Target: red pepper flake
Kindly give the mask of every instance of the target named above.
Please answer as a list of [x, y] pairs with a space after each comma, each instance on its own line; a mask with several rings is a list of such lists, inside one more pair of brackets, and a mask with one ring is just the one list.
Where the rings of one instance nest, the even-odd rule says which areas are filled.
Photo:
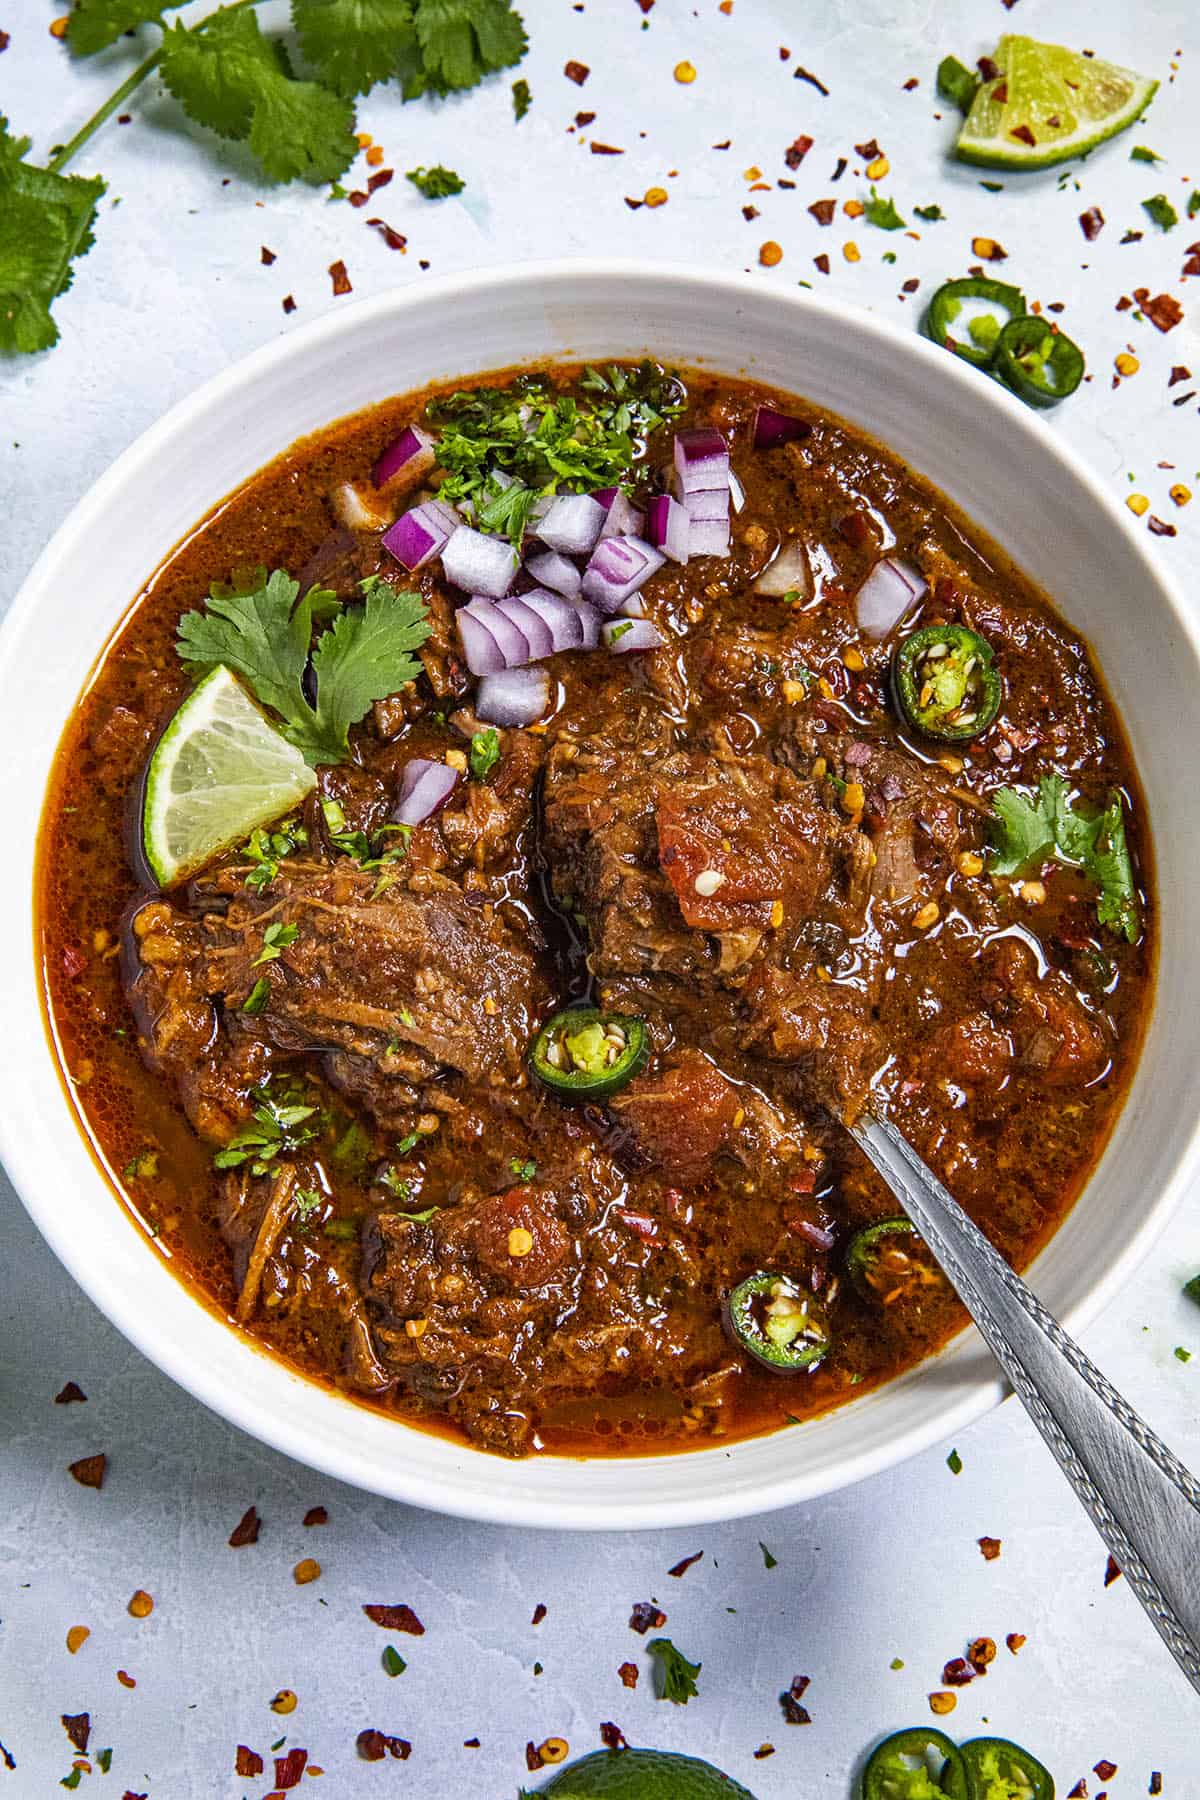
[[1027, 1641], [1026, 1635], [1021, 1633], [1009, 1633], [1006, 1637], [1006, 1645], [1011, 1654], [1017, 1655]]
[[653, 1602], [638, 1602], [633, 1605], [629, 1622], [630, 1629], [644, 1635], [651, 1629], [659, 1630], [667, 1623], [667, 1615]]
[[332, 281], [333, 293], [335, 297], [341, 296], [352, 292], [352, 286], [343, 260], [339, 259], [329, 266], [328, 271]]
[[63, 970], [69, 980], [75, 980], [83, 973], [87, 966], [87, 957], [83, 952], [73, 946], [69, 945], [62, 950], [61, 958]]
[[276, 254], [263, 244], [260, 251], [260, 260], [263, 266], [271, 266], [277, 259]]
[[122, 1669], [118, 1669], [116, 1673], [116, 1677], [119, 1683], [124, 1687], [128, 1689], [135, 1689], [137, 1684], [135, 1678], [131, 1676], [128, 1672]]
[[264, 1765], [263, 1757], [245, 1745], [238, 1745], [235, 1754], [235, 1772], [242, 1777], [254, 1777], [262, 1773]]
[[659, 1233], [656, 1221], [649, 1216], [637, 1213], [622, 1207], [613, 1207], [613, 1216], [620, 1219], [634, 1235], [647, 1242], [657, 1241]]
[[768, 1743], [764, 1743], [752, 1753], [756, 1760], [763, 1760], [769, 1757], [775, 1753], [775, 1747]]
[[919, 84], [919, 78], [913, 77], [907, 80], [903, 85], [903, 91], [911, 92], [918, 88]]
[[832, 198], [826, 198], [813, 203], [807, 209], [821, 227], [831, 226], [836, 210], [836, 200]]
[[1088, 1791], [1085, 1779], [1081, 1778], [1071, 1790], [1068, 1796], [1068, 1800], [1087, 1800]]
[[621, 1664], [618, 1669], [619, 1678], [627, 1689], [636, 1689], [640, 1673], [636, 1664], [627, 1661]]
[[406, 1604], [367, 1604], [361, 1609], [372, 1622], [384, 1629], [399, 1631], [416, 1636], [424, 1635], [425, 1628], [413, 1610]]
[[591, 153], [599, 155], [610, 156], [620, 155], [625, 153], [624, 149], [599, 142], [591, 139], [590, 144]]
[[824, 97], [829, 97], [829, 91], [822, 81], [811, 72], [798, 64], [794, 72], [794, 78], [802, 80], [812, 85]]
[[590, 68], [578, 61], [568, 60], [564, 67], [564, 75], [578, 86], [583, 87], [590, 73]]
[[1181, 272], [1182, 276], [1200, 275], [1200, 251], [1191, 253], [1183, 264]]
[[308, 1527], [322, 1526], [328, 1523], [329, 1514], [326, 1508], [322, 1505], [311, 1507], [305, 1514], [302, 1521], [303, 1526]]
[[368, 226], [378, 231], [389, 248], [402, 252], [407, 249], [407, 238], [388, 224], [381, 217], [373, 217], [367, 221]]
[[8, 48], [11, 41], [10, 34], [6, 31], [0, 29], [0, 54]]
[[704, 1553], [701, 1551], [685, 1557], [669, 1569], [668, 1573], [673, 1577], [680, 1578], [686, 1573], [688, 1569], [700, 1560]]
[[742, 207], [742, 215], [745, 221], [751, 222], [760, 216], [759, 209], [755, 206], [750, 204]]
[[985, 1536], [977, 1540], [983, 1559], [990, 1561], [998, 1559], [1001, 1553], [1002, 1540]]
[[581, 129], [591, 124], [597, 116], [594, 111], [579, 111], [574, 116], [575, 125]]
[[373, 194], [380, 188], [390, 184], [394, 177], [394, 171], [389, 168], [381, 168], [376, 171], [368, 178], [367, 185], [368, 192]]
[[902, 284], [902, 292], [908, 294], [914, 293], [919, 289], [920, 283], [920, 279], [915, 277], [907, 280]]
[[875, 137], [862, 144], [858, 144], [854, 146], [856, 153], [868, 163], [879, 158], [883, 153]]
[[288, 294], [281, 302], [283, 311], [287, 314], [293, 313], [296, 309], [296, 303], [292, 295]]
[[1094, 1767], [1094, 1772], [1101, 1781], [1109, 1781], [1117, 1772], [1119, 1766], [1107, 1759], [1101, 1759]]
[[1109, 1553], [1106, 1564], [1104, 1579], [1105, 1588], [1110, 1586], [1121, 1577], [1122, 1572], [1114, 1557]]
[[974, 1680], [977, 1672], [964, 1658], [958, 1657], [947, 1662], [943, 1670], [942, 1680], [946, 1686], [959, 1687], [964, 1686]]
[[376, 1729], [368, 1728], [357, 1734], [356, 1746], [359, 1757], [364, 1761], [377, 1762], [389, 1756], [397, 1760], [407, 1760], [411, 1754], [411, 1743], [397, 1736], [390, 1736]]
[[1118, 313], [1130, 310], [1133, 305], [1132, 298], [1122, 295], [1116, 304], [1115, 309]]
[[1173, 537], [1177, 536], [1177, 529], [1173, 524], [1164, 521], [1154, 515], [1150, 515], [1147, 521], [1148, 528], [1152, 534], [1162, 536]]
[[1134, 289], [1134, 295], [1143, 313], [1157, 329], [1164, 333], [1168, 332], [1181, 322], [1184, 316], [1182, 306], [1171, 294], [1163, 293], [1151, 298], [1146, 289]]
[[228, 1539], [229, 1546], [235, 1548], [243, 1547], [258, 1542], [261, 1520], [253, 1504], [244, 1513]]
[[626, 196], [625, 203], [630, 210], [638, 210], [644, 205], [644, 201], [640, 199]]
[[830, 272], [830, 264], [828, 254], [822, 253], [814, 257], [813, 261], [818, 271], [828, 276]]
[[731, 138], [712, 145], [713, 149], [719, 151], [726, 151], [730, 149], [732, 141]]
[[474, 1737], [463, 1741], [463, 1748], [481, 1748], [481, 1741], [478, 1737]]
[[539, 1602], [535, 1606], [532, 1616], [531, 1623], [534, 1626], [538, 1626], [547, 1615], [547, 1606], [543, 1603]]
[[790, 169], [794, 170], [798, 168], [813, 145], [813, 139], [809, 136], [801, 134], [797, 137], [784, 153], [785, 164]]
[[782, 62], [787, 62], [791, 57], [792, 52], [789, 47], [779, 46], [779, 57]]
[[636, 0], [643, 14], [649, 14], [655, 4], [655, 0]]
[[81, 1754], [86, 1754], [91, 1729], [90, 1714], [85, 1712], [77, 1715], [61, 1715], [61, 1722], [74, 1748]]
[[525, 1757], [527, 1769], [532, 1772], [544, 1767], [544, 1760], [536, 1746], [529, 1739], [525, 1748]]
[[106, 1471], [106, 1456], [103, 1452], [77, 1460], [68, 1465], [69, 1472], [80, 1485], [98, 1490], [102, 1487]]
[[350, 205], [355, 208], [361, 208], [367, 204], [369, 197], [367, 190], [352, 190], [347, 197]]
[[1104, 215], [1098, 206], [1093, 206], [1079, 214], [1079, 222], [1083, 235], [1088, 242], [1094, 241], [1102, 229], [1105, 223]]
[[1160, 1771], [1152, 1771], [1151, 1774], [1148, 1790], [1149, 1796], [1157, 1796], [1162, 1794], [1163, 1790], [1162, 1776]]
[[308, 1759], [307, 1749], [297, 1747], [289, 1750], [285, 1756], [275, 1758], [275, 1785], [278, 1790], [288, 1790], [297, 1786], [303, 1776]]
[[788, 1689], [779, 1696], [781, 1707], [787, 1724], [799, 1726], [811, 1724], [811, 1716], [807, 1708], [801, 1703], [811, 1681], [811, 1677], [796, 1675]]
[[87, 1397], [75, 1381], [68, 1381], [53, 1400], [55, 1404], [61, 1405], [86, 1402]]
[[144, 1793], [137, 1794], [130, 1790], [126, 1790], [122, 1797], [122, 1800], [149, 1800], [148, 1794]]
[[627, 1749], [628, 1745], [624, 1733], [613, 1721], [602, 1722], [599, 1728], [599, 1733], [602, 1743], [607, 1748], [615, 1751]]
[[1168, 389], [1180, 382], [1191, 379], [1191, 372], [1189, 368], [1183, 365], [1176, 365], [1171, 368], [1168, 383]]
[[982, 81], [992, 81], [998, 78], [1001, 72], [998, 66], [991, 57], [985, 55], [977, 59], [977, 65]]
[[848, 166], [848, 160], [844, 157], [840, 157], [837, 162], [831, 176], [831, 180], [835, 182], [840, 180], [845, 171]]

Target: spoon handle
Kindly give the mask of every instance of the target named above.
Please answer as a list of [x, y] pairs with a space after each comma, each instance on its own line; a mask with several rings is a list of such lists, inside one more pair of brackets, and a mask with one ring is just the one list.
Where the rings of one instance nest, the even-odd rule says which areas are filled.
[[851, 1129], [855, 1140], [891, 1188], [945, 1272], [1184, 1674], [1200, 1693], [1200, 1484], [1119, 1394], [999, 1254], [898, 1131], [885, 1121], [865, 1118]]

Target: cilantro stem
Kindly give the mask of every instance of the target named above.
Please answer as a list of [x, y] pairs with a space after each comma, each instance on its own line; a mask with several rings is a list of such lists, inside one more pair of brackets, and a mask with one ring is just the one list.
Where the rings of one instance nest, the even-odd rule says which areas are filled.
[[[136, 90], [161, 62], [163, 51], [161, 45], [147, 56], [91, 117], [83, 124], [66, 145], [60, 147], [46, 165], [50, 172], [59, 173], [107, 120]], [[234, 0], [221, 10], [226, 14], [259, 4], [261, 0]], [[198, 32], [204, 30], [217, 15], [213, 14], [197, 23], [192, 29]]]

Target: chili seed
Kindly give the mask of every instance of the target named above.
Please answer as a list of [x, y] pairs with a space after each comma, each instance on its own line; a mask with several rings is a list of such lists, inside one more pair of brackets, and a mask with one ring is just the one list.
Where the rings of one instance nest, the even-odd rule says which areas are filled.
[[918, 930], [925, 931], [932, 927], [938, 920], [940, 916], [940, 911], [937, 901], [931, 900], [919, 909], [913, 916], [911, 923]]
[[508, 1233], [507, 1244], [508, 1254], [515, 1258], [522, 1258], [530, 1254], [533, 1248], [533, 1237], [527, 1229], [522, 1227], [515, 1227]]
[[149, 1616], [155, 1606], [152, 1596], [144, 1590], [139, 1589], [133, 1594], [128, 1603], [127, 1609], [130, 1615], [140, 1619]]
[[1039, 905], [1044, 903], [1046, 898], [1046, 889], [1044, 883], [1039, 880], [1026, 880], [1019, 884], [1021, 900], [1030, 905]]
[[668, 196], [666, 189], [656, 186], [647, 189], [643, 197], [643, 201], [646, 206], [653, 208], [659, 207], [667, 202]]
[[782, 925], [784, 917], [784, 909], [782, 901], [777, 899], [773, 903], [770, 918], [771, 927], [777, 929]]
[[1189, 503], [1191, 497], [1191, 492], [1184, 484], [1176, 483], [1169, 490], [1170, 497], [1177, 506], [1182, 507]]
[[938, 1715], [946, 1715], [953, 1711], [957, 1703], [957, 1696], [951, 1691], [935, 1691], [929, 1695], [929, 1703], [931, 1711]]
[[767, 240], [760, 246], [759, 259], [760, 264], [767, 267], [777, 266], [783, 259], [783, 249], [775, 240]]
[[538, 1753], [545, 1764], [558, 1764], [564, 1762], [569, 1753], [569, 1745], [566, 1739], [558, 1737], [549, 1737], [538, 1747]]
[[674, 78], [678, 83], [686, 85], [695, 81], [697, 72], [691, 62], [683, 60], [676, 65], [673, 72]]
[[843, 211], [846, 216], [853, 218], [861, 217], [865, 213], [865, 208], [862, 202], [856, 199], [849, 199], [844, 203]]
[[1140, 363], [1135, 356], [1127, 352], [1121, 352], [1114, 360], [1114, 365], [1119, 374], [1123, 376], [1131, 376], [1139, 371]]
[[298, 1702], [297, 1696], [292, 1690], [282, 1689], [274, 1697], [270, 1703], [271, 1710], [282, 1715], [289, 1715], [296, 1709]]
[[956, 866], [960, 874], [966, 877], [978, 876], [982, 871], [984, 866], [983, 859], [978, 853], [971, 851], [962, 851], [956, 859]]
[[890, 163], [885, 155], [881, 154], [866, 166], [865, 175], [869, 180], [876, 181], [883, 179], [890, 171]]
[[66, 1646], [70, 1654], [75, 1655], [90, 1635], [90, 1628], [82, 1625], [75, 1625], [68, 1629], [66, 1636]]
[[851, 782], [846, 784], [840, 799], [840, 803], [843, 811], [850, 815], [861, 813], [865, 804], [865, 791], [861, 783]]
[[855, 263], [861, 260], [861, 254], [856, 244], [852, 241], [847, 241], [843, 247], [843, 255], [845, 260], [851, 263]]
[[701, 871], [695, 878], [693, 883], [695, 891], [703, 897], [711, 897], [725, 884], [727, 877], [722, 871], [710, 868]]
[[414, 1318], [405, 1321], [404, 1329], [409, 1338], [417, 1339], [424, 1335], [428, 1326], [428, 1320], [424, 1318]]
[[853, 672], [861, 672], [865, 667], [865, 663], [861, 653], [857, 648], [850, 646], [843, 653], [843, 662], [845, 667]]
[[1150, 502], [1147, 496], [1138, 493], [1134, 493], [1126, 497], [1126, 505], [1134, 514], [1140, 517], [1148, 511]]
[[317, 1580], [321, 1573], [321, 1565], [314, 1558], [304, 1558], [293, 1568], [293, 1579], [297, 1585], [307, 1585]]

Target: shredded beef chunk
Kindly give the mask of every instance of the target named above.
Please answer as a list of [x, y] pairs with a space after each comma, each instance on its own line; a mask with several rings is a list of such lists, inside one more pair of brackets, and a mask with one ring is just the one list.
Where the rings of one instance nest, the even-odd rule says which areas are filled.
[[764, 967], [752, 977], [743, 994], [747, 1011], [745, 1045], [774, 1062], [793, 1066], [793, 1078], [789, 1083], [850, 1123], [862, 1111], [873, 1078], [887, 1058], [881, 1033], [858, 989], [820, 978], [818, 971], [801, 972]]
[[1012, 1034], [1021, 1068], [1051, 1086], [1072, 1085], [1093, 1080], [1103, 1072], [1111, 1056], [1100, 1029], [1063, 976], [1050, 968], [1039, 976], [1032, 949], [1015, 938], [1002, 938], [985, 952], [982, 962], [985, 979], [985, 995], [994, 1018]]
[[744, 1116], [736, 1088], [707, 1057], [686, 1050], [659, 1071], [636, 1077], [623, 1092], [613, 1098], [610, 1109], [629, 1130], [642, 1157], [671, 1180], [689, 1182], [703, 1178], [727, 1142], [740, 1113]]

